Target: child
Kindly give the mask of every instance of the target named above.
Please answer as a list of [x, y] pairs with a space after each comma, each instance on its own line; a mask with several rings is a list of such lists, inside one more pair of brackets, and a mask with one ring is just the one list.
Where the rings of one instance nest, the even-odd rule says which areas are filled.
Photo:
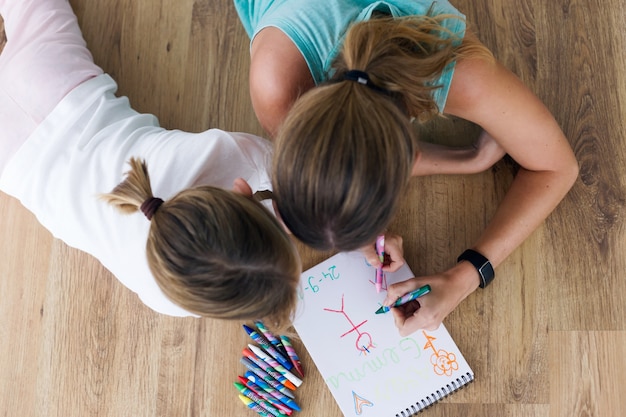
[[[270, 151], [267, 142], [252, 135], [211, 130], [196, 134], [162, 129], [154, 116], [138, 113], [131, 109], [127, 99], [115, 97], [116, 83], [95, 65], [83, 39], [73, 12], [67, 0], [0, 0], [0, 13], [4, 20], [7, 42], [0, 56], [0, 189], [20, 200], [55, 237], [94, 256], [148, 306], [158, 312], [174, 316], [201, 316], [239, 320], [265, 319], [278, 329], [287, 328], [294, 310], [301, 266], [298, 254], [285, 230], [270, 211], [252, 198], [252, 190], [263, 190], [271, 186], [266, 171]], [[141, 211], [146, 215], [122, 216], [117, 209], [128, 212]], [[121, 182], [128, 161], [131, 165], [127, 178]]]
[[[253, 105], [261, 124], [276, 137], [273, 171], [274, 197], [282, 219], [296, 237], [317, 248], [346, 250], [368, 245], [389, 225], [410, 176], [482, 172], [507, 153], [521, 166], [512, 186], [482, 236], [446, 272], [407, 281], [390, 288], [386, 303], [391, 304], [397, 297], [428, 283], [433, 291], [420, 299], [421, 308], [394, 309], [397, 326], [404, 335], [420, 328], [434, 329], [457, 305], [478, 287], [485, 287], [493, 278], [493, 270], [526, 239], [560, 202], [577, 178], [578, 166], [568, 141], [547, 108], [510, 71], [506, 70], [466, 28], [463, 16], [445, 0], [346, 0], [340, 1], [274, 0], [234, 2], [251, 40], [250, 88]], [[474, 149], [452, 150], [417, 142], [411, 119], [425, 120], [439, 114], [450, 114], [473, 122], [485, 129]]]

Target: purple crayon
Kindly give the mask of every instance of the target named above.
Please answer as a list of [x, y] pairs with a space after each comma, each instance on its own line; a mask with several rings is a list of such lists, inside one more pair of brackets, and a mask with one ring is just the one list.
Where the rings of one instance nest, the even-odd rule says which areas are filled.
[[250, 380], [242, 376], [237, 376], [240, 382], [259, 396], [280, 410], [283, 414], [290, 415], [292, 414], [293, 410], [288, 407], [275, 397]]
[[248, 371], [245, 373], [245, 377], [259, 386], [266, 392], [278, 399], [278, 400], [292, 409], [300, 412], [300, 408], [295, 401], [291, 398], [283, 394], [279, 391], [273, 388], [252, 371]]
[[268, 384], [283, 394], [291, 398], [295, 398], [294, 397], [290, 390], [276, 380], [272, 377], [266, 372], [247, 358], [243, 356], [240, 360], [242, 364], [247, 367], [250, 371], [254, 373]]
[[264, 417], [271, 417], [271, 414], [270, 414], [264, 409], [255, 402], [249, 398], [244, 395], [240, 394], [238, 395], [241, 401], [249, 408], [255, 411], [260, 415]]
[[293, 410], [288, 407], [284, 404], [277, 398], [272, 395], [256, 384], [252, 381], [242, 376], [237, 376], [240, 382], [259, 396], [267, 401], [287, 415], [292, 415]]
[[279, 352], [285, 356], [289, 356], [286, 350], [282, 344], [279, 338], [278, 338], [266, 328], [262, 321], [256, 321], [255, 324], [260, 331]]
[[293, 391], [295, 391], [296, 387], [287, 377], [271, 366], [265, 361], [250, 350], [251, 349], [244, 348], [242, 352], [244, 356], [248, 358], [252, 362], [263, 370], [277, 381]]
[[288, 353], [290, 359], [293, 364], [293, 366], [302, 377], [304, 377], [303, 369], [302, 368], [301, 363], [297, 354], [292, 346], [290, 340], [285, 336], [281, 335], [280, 337], [282, 342]]
[[289, 359], [285, 358], [285, 356], [275, 349], [273, 345], [264, 337], [257, 332], [252, 329], [244, 324], [243, 327], [246, 332], [250, 335], [250, 337], [260, 345], [275, 358], [278, 362], [282, 364], [286, 369], [291, 370], [293, 366]]
[[238, 382], [233, 383], [240, 393], [251, 399], [253, 401], [257, 403], [260, 407], [264, 409], [272, 415], [276, 417], [280, 417], [285, 416], [278, 409], [255, 393], [244, 385]]

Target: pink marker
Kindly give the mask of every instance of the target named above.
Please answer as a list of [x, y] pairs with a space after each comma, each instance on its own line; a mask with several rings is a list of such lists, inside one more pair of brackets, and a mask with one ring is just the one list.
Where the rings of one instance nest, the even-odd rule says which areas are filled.
[[377, 292], [380, 292], [381, 290], [384, 277], [383, 266], [385, 251], [384, 253], [385, 238], [383, 234], [377, 237], [375, 246], [377, 254], [378, 254], [381, 265], [376, 269], [375, 284]]

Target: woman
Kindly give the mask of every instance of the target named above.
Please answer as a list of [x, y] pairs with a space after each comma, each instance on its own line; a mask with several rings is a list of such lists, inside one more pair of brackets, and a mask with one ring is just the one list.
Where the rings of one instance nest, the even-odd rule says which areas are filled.
[[[395, 212], [403, 190], [411, 176], [474, 173], [486, 169], [507, 152], [521, 167], [502, 203], [480, 238], [444, 272], [403, 282], [389, 289], [386, 303], [427, 283], [433, 290], [417, 303], [393, 311], [397, 326], [404, 335], [420, 328], [433, 329], [464, 299], [478, 287], [485, 287], [493, 278], [493, 272], [554, 209], [574, 183], [578, 173], [577, 162], [565, 136], [547, 108], [466, 29], [464, 17], [446, 1], [400, 0], [381, 1], [359, 0], [312, 2], [301, 0], [235, 1], [240, 17], [252, 40], [250, 82], [252, 101], [259, 120], [276, 141], [273, 168], [274, 197], [282, 219], [296, 237], [317, 248], [346, 250], [368, 245], [387, 227]], [[448, 114], [474, 122], [485, 130], [473, 149], [452, 150], [418, 142], [410, 122]]]
[[[211, 130], [197, 134], [161, 129], [155, 116], [134, 112], [125, 98], [115, 98], [116, 83], [95, 65], [83, 39], [74, 14], [67, 0], [0, 0], [0, 13], [4, 20], [7, 42], [0, 56], [0, 190], [18, 198], [55, 237], [94, 256], [149, 307], [160, 313], [175, 316], [199, 316], [242, 320], [265, 319], [279, 331], [288, 327], [294, 310], [301, 266], [297, 252], [285, 230], [270, 211], [252, 198], [252, 192], [269, 188], [271, 184], [266, 173], [270, 152], [267, 142], [252, 135]], [[116, 208], [127, 213], [142, 211], [144, 215], [122, 216]], [[122, 178], [128, 161], [131, 165], [126, 179]]]

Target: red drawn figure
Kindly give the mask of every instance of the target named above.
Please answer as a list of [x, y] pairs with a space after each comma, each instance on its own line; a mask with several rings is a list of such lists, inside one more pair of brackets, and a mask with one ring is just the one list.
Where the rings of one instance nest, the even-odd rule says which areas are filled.
[[453, 372], [459, 369], [459, 366], [455, 354], [444, 350], [436, 350], [432, 342], [437, 339], [436, 338], [427, 334], [424, 330], [423, 333], [427, 341], [423, 350], [430, 349], [434, 352], [431, 356], [430, 360], [435, 373], [440, 376], [446, 375], [447, 376], [451, 376]]
[[361, 415], [363, 411], [363, 407], [366, 406], [373, 407], [374, 404], [370, 401], [360, 396], [353, 391], [352, 392], [352, 393], [354, 401], [355, 412], [357, 415]]
[[357, 333], [357, 338], [355, 342], [356, 347], [362, 354], [366, 355], [371, 352], [369, 351], [376, 346], [373, 343], [372, 338], [370, 334], [366, 332], [361, 332], [358, 328], [367, 322], [367, 319], [356, 325], [354, 323], [346, 313], [344, 309], [344, 296], [342, 293], [341, 306], [341, 310], [335, 310], [327, 308], [324, 308], [325, 311], [339, 313], [343, 314], [346, 319], [353, 327], [339, 337], [343, 337], [348, 334], [354, 331]]

